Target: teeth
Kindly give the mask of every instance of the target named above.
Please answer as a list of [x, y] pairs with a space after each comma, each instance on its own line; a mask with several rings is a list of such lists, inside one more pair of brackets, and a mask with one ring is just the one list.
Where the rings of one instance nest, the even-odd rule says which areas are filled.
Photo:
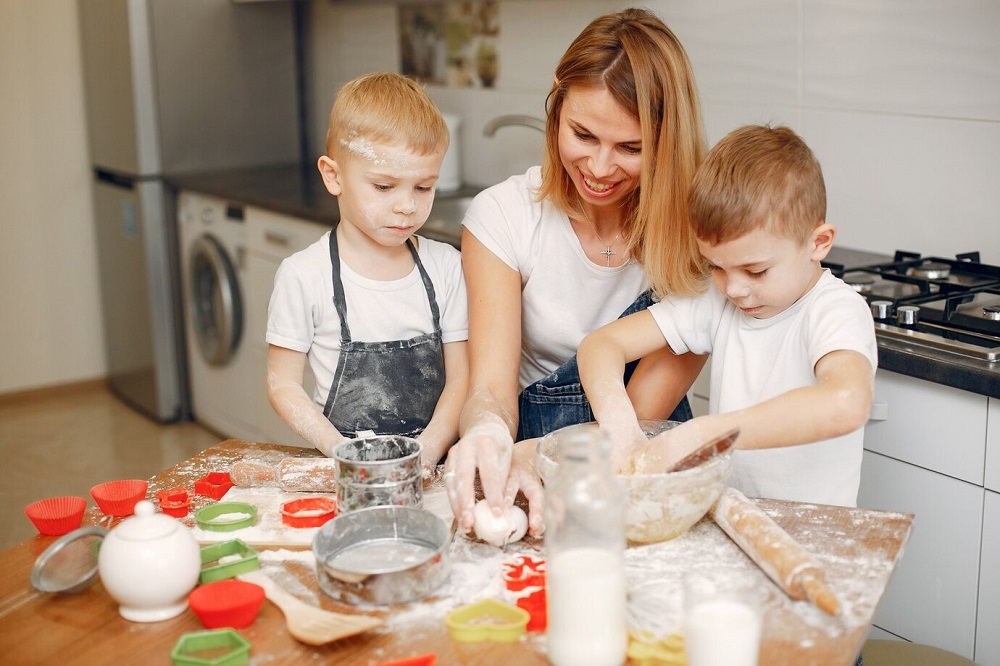
[[587, 178], [584, 178], [584, 181], [587, 187], [597, 192], [604, 192], [612, 188], [614, 186], [610, 184], [603, 184], [597, 183]]

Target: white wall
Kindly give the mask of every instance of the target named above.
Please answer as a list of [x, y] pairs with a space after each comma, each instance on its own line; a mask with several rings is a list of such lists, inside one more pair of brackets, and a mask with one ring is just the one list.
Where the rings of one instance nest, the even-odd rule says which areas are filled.
[[105, 365], [96, 254], [92, 220], [77, 23], [76, 3], [65, 0], [1, 0], [0, 5], [0, 88], [4, 92], [0, 110], [0, 333], [0, 394], [103, 376]]
[[[757, 121], [790, 124], [810, 143], [823, 165], [828, 189], [828, 220], [838, 226], [840, 245], [889, 253], [899, 248], [943, 257], [978, 249], [986, 262], [1000, 264], [1000, 41], [1000, 2], [991, 0], [736, 0], [649, 0], [639, 3], [659, 13], [686, 46], [696, 71], [710, 143], [738, 125]], [[489, 184], [538, 161], [542, 135], [526, 128], [506, 128], [493, 139], [482, 138], [481, 127], [490, 118], [508, 112], [542, 116], [544, 100], [557, 59], [576, 34], [594, 16], [632, 4], [607, 0], [499, 0], [501, 35], [498, 43], [500, 74], [496, 90], [429, 88], [441, 108], [464, 115], [462, 161], [467, 182]], [[394, 3], [313, 2], [311, 43], [314, 60], [312, 142], [320, 152], [329, 104], [337, 86], [360, 72], [399, 68]]]

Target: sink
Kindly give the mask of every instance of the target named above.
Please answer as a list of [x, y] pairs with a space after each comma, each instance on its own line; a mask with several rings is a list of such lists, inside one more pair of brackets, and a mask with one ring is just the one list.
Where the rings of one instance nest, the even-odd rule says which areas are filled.
[[423, 236], [449, 243], [456, 247], [460, 247], [463, 217], [473, 198], [473, 195], [463, 194], [437, 194], [432, 209], [427, 221], [417, 233]]

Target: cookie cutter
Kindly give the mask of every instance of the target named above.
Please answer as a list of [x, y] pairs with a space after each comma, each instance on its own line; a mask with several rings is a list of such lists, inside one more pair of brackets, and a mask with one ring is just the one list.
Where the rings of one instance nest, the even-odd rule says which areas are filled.
[[197, 510], [194, 515], [198, 527], [209, 531], [227, 532], [253, 526], [255, 522], [258, 511], [256, 506], [241, 502], [222, 502], [215, 504], [209, 505]]
[[462, 607], [448, 613], [445, 620], [450, 636], [455, 640], [462, 642], [480, 642], [484, 641], [503, 642], [516, 642], [525, 632], [531, 616], [524, 609], [490, 598]]
[[512, 592], [520, 592], [529, 587], [545, 587], [545, 560], [541, 558], [534, 558], [522, 554], [511, 560], [502, 564], [502, 575], [506, 589]]
[[154, 495], [158, 502], [162, 512], [173, 517], [181, 518], [188, 514], [191, 502], [191, 499], [186, 489], [179, 487], [158, 492]]
[[234, 577], [260, 568], [258, 552], [239, 539], [236, 539], [202, 547], [200, 552], [202, 567], [199, 581], [203, 584]]
[[196, 494], [210, 497], [219, 501], [234, 484], [233, 480], [228, 472], [209, 472], [206, 476], [195, 481], [194, 488]]
[[319, 527], [336, 516], [337, 510], [337, 504], [334, 500], [324, 497], [312, 497], [292, 500], [281, 505], [282, 523], [295, 528], [304, 528]]
[[240, 634], [232, 629], [219, 629], [215, 630], [185, 633], [180, 637], [170, 653], [174, 666], [242, 666], [249, 663], [249, 655], [251, 644]]

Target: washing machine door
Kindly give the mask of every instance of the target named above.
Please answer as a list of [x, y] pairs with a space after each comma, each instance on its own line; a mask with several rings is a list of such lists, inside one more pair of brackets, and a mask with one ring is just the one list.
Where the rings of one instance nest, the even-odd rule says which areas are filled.
[[230, 256], [220, 242], [213, 235], [205, 234], [198, 238], [192, 246], [189, 263], [189, 278], [191, 287], [189, 306], [197, 346], [204, 361], [211, 366], [221, 367], [227, 365], [234, 357], [242, 335], [244, 314], [237, 274]]

